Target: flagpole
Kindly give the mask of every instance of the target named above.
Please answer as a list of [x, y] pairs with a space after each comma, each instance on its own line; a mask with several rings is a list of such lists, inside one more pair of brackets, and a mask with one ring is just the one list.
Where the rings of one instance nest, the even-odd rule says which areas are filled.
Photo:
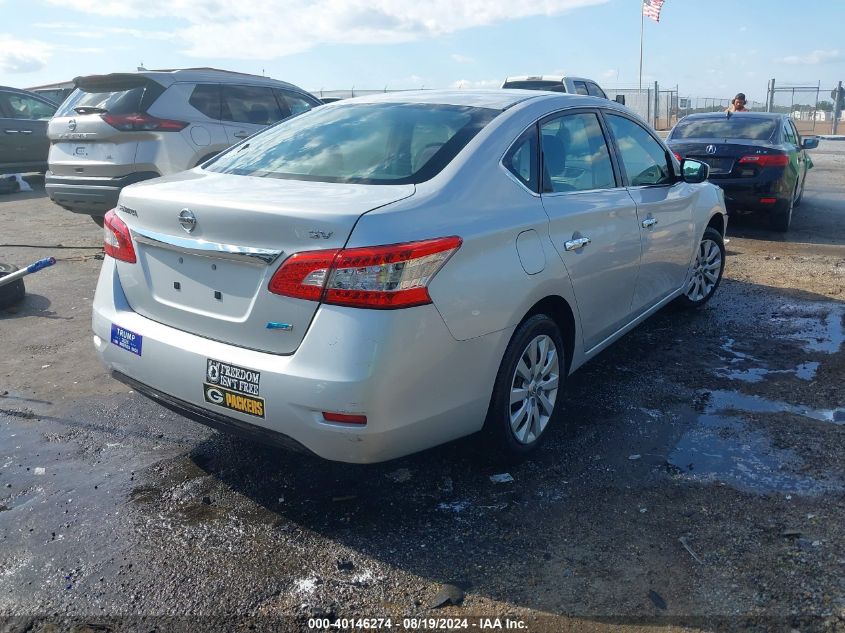
[[640, 51], [639, 74], [639, 90], [641, 93], [642, 87], [642, 73], [643, 51], [643, 45], [644, 23], [644, 14], [643, 9], [642, 2], [640, 7], [641, 19], [641, 28]]

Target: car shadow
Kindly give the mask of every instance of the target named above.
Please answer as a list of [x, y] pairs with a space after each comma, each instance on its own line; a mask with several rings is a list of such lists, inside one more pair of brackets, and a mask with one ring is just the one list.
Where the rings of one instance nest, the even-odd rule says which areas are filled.
[[49, 309], [51, 305], [50, 299], [42, 295], [27, 293], [22, 301], [15, 305], [0, 310], [0, 321], [10, 320], [28, 317], [38, 317], [48, 319], [72, 320], [72, 317], [61, 316], [55, 312]]
[[[785, 292], [749, 283], [725, 280], [726, 290], [704, 309], [690, 313], [667, 307], [608, 349], [568, 379], [561, 425], [551, 428], [546, 443], [531, 460], [513, 466], [495, 465], [472, 437], [391, 462], [371, 465], [346, 465], [267, 448], [226, 435], [213, 434], [189, 451], [190, 462], [231, 490], [264, 508], [266, 521], [282, 532], [305, 530], [360, 554], [359, 566], [368, 558], [436, 583], [450, 582], [497, 602], [554, 613], [659, 616], [668, 602], [671, 614], [686, 614], [723, 608], [720, 604], [699, 605], [697, 585], [708, 577], [679, 543], [684, 534], [697, 533], [713, 546], [742, 528], [746, 513], [767, 513], [780, 502], [728, 486], [678, 479], [679, 468], [670, 462], [670, 454], [699, 418], [702, 393], [726, 388], [727, 380], [716, 375], [731, 337], [760, 336], [762, 325], [744, 329], [736, 323], [755, 324], [768, 309], [773, 329], [786, 327], [779, 314], [785, 304], [800, 302], [826, 306], [842, 304], [808, 292]], [[731, 601], [752, 609], [752, 587], [740, 587]], [[782, 357], [803, 352], [788, 341], [773, 341]], [[708, 507], [722, 508], [717, 516], [701, 510]]]

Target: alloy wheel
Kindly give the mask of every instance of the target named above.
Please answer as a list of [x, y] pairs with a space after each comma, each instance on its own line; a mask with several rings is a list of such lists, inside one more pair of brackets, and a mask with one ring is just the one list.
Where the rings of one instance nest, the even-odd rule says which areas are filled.
[[722, 263], [721, 251], [718, 244], [712, 240], [704, 238], [700, 243], [692, 273], [685, 294], [690, 301], [697, 302], [701, 301], [713, 291], [719, 280]]
[[522, 444], [529, 444], [535, 441], [545, 429], [552, 415], [557, 397], [560, 380], [560, 357], [554, 341], [546, 334], [536, 336], [530, 341], [521, 355], [514, 372], [511, 383], [509, 415], [511, 430], [515, 439]]

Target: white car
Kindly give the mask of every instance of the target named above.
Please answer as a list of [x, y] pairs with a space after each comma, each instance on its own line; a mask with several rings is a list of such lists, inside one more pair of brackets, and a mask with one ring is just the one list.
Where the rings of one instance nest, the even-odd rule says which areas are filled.
[[265, 77], [207, 68], [194, 69], [156, 70], [81, 77], [74, 80], [75, 90], [62, 104], [49, 124], [48, 134], [51, 141], [45, 187], [52, 201], [71, 211], [90, 215], [100, 226], [106, 212], [115, 206], [122, 188], [131, 184], [193, 168], [230, 146], [278, 121], [322, 104], [316, 98], [294, 85]]
[[535, 449], [560, 413], [565, 377], [671, 300], [699, 307], [713, 296], [724, 270], [726, 214], [721, 190], [705, 182], [708, 166], [688, 159], [679, 164], [654, 132], [630, 111], [602, 98], [502, 90], [398, 93], [341, 101], [304, 113], [255, 136], [194, 170], [122, 190], [118, 207], [106, 216], [104, 261], [93, 307], [94, 341], [100, 356], [117, 378], [170, 407], [206, 424], [302, 448], [332, 461], [373, 462], [391, 459], [481, 431], [494, 449], [505, 457], [520, 457]]

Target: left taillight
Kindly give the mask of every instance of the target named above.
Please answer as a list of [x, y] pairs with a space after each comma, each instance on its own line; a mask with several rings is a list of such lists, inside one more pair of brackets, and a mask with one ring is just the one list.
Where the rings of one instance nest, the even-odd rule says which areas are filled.
[[128, 227], [116, 214], [114, 208], [106, 213], [104, 220], [104, 250], [105, 254], [110, 256], [117, 260], [135, 264], [137, 260]]
[[157, 118], [145, 113], [114, 114], [106, 113], [99, 116], [110, 125], [115, 128], [122, 131], [160, 131], [165, 132], [176, 131], [180, 131], [190, 124], [184, 121]]
[[335, 250], [302, 252], [289, 257], [271, 279], [268, 289], [275, 294], [345, 306], [376, 309], [392, 309], [412, 307], [432, 303], [427, 289], [431, 280], [461, 245], [461, 238], [452, 236], [443, 238], [391, 245]]

